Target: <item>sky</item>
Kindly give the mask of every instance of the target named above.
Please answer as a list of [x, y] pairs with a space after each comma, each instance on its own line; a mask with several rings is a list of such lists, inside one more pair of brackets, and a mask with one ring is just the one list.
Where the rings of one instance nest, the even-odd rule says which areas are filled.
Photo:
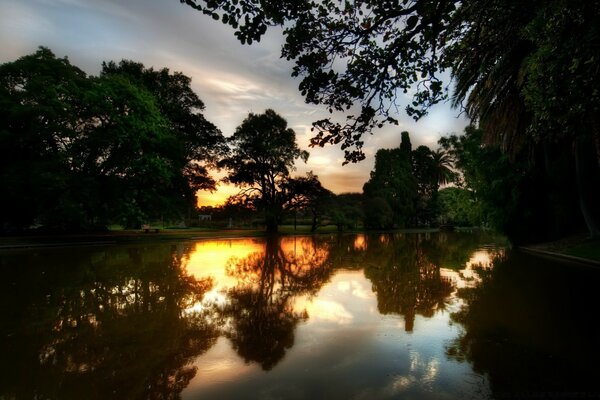
[[[173, 71], [179, 71], [192, 78], [192, 87], [206, 105], [204, 116], [219, 127], [225, 136], [230, 136], [250, 112], [258, 114], [269, 108], [273, 109], [288, 121], [288, 126], [295, 130], [299, 146], [311, 153], [307, 164], [299, 163], [293, 175], [303, 175], [310, 170], [318, 175], [323, 185], [335, 193], [360, 192], [373, 167], [375, 154], [378, 149], [398, 147], [400, 140], [400, 132], [406, 130], [410, 132], [413, 147], [424, 144], [435, 150], [439, 137], [454, 133], [461, 133], [468, 122], [446, 104], [436, 105], [426, 117], [416, 123], [403, 112], [397, 116], [401, 123], [397, 126], [386, 126], [365, 139], [364, 151], [367, 159], [359, 163], [343, 165], [343, 153], [336, 145], [310, 149], [309, 141], [313, 134], [310, 130], [312, 122], [329, 115], [324, 107], [306, 104], [298, 89], [299, 79], [291, 77], [292, 63], [280, 58], [281, 46], [283, 38], [280, 30], [272, 29], [261, 41], [250, 46], [241, 44], [234, 36], [231, 28], [206, 16], [175, 0], [0, 0], [0, 63], [13, 61], [22, 56], [33, 53], [40, 46], [47, 46], [59, 57], [67, 56], [70, 62], [92, 75], [98, 75], [103, 61], [133, 60], [158, 69], [166, 67]], [[216, 193], [199, 192], [199, 205], [212, 205], [222, 202], [227, 196], [237, 193], [238, 189], [221, 184]]]

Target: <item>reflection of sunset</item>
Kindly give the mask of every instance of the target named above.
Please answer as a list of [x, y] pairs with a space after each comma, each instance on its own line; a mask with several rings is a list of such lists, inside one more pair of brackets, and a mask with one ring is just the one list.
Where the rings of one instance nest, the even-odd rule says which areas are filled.
[[486, 250], [480, 250], [473, 253], [470, 258], [466, 265], [467, 268], [471, 268], [475, 266], [481, 266], [485, 268], [491, 267], [491, 254]]
[[476, 267], [488, 268], [492, 267], [492, 258], [493, 254], [487, 250], [478, 250], [473, 253], [465, 264], [464, 268], [458, 271], [446, 268], [440, 268], [440, 273], [442, 276], [453, 280], [457, 288], [472, 287], [481, 281], [480, 277], [475, 270]]
[[352, 314], [349, 313], [342, 304], [329, 300], [317, 300], [306, 303], [306, 311], [311, 318], [317, 320], [323, 320], [340, 324], [347, 324], [351, 322], [353, 318]]
[[227, 275], [225, 269], [228, 260], [233, 257], [242, 258], [248, 257], [251, 253], [264, 252], [264, 243], [249, 239], [239, 239], [235, 240], [214, 240], [198, 242], [185, 265], [187, 273], [199, 279], [209, 277], [213, 277], [216, 290], [226, 286], [230, 286], [236, 284], [236, 279]]
[[361, 234], [360, 234], [358, 235], [357, 235], [354, 241], [354, 249], [357, 250], [366, 250], [366, 246], [365, 235]]

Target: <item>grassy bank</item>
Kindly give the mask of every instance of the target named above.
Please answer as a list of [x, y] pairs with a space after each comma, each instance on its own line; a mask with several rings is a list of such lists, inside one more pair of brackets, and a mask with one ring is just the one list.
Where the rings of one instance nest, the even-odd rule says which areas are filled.
[[600, 238], [590, 238], [587, 234], [582, 234], [561, 239], [556, 241], [533, 245], [525, 247], [528, 250], [542, 252], [550, 254], [555, 254], [595, 261], [600, 263]]

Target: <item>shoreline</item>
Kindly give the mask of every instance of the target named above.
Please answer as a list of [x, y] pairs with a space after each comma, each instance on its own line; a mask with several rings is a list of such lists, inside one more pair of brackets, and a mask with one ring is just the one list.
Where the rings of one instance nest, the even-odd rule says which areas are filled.
[[591, 238], [585, 234], [570, 236], [554, 241], [541, 243], [533, 245], [519, 246], [518, 249], [531, 254], [543, 257], [559, 259], [565, 261], [580, 263], [596, 267], [600, 267], [600, 238]]
[[[22, 250], [30, 248], [51, 248], [81, 246], [91, 246], [147, 243], [180, 240], [212, 240], [254, 237], [264, 237], [268, 236], [264, 230], [252, 229], [191, 229], [163, 229], [156, 233], [152, 232], [145, 233], [141, 230], [113, 231], [98, 233], [66, 234], [46, 235], [0, 236], [0, 251], [7, 250]], [[434, 228], [406, 229], [379, 231], [368, 231], [360, 229], [347, 230], [339, 232], [336, 227], [330, 226], [322, 227], [315, 232], [310, 232], [305, 225], [294, 231], [293, 227], [283, 225], [277, 235], [281, 236], [303, 236], [333, 234], [397, 233], [427, 233], [440, 231]], [[474, 228], [460, 228], [456, 231], [470, 230]]]

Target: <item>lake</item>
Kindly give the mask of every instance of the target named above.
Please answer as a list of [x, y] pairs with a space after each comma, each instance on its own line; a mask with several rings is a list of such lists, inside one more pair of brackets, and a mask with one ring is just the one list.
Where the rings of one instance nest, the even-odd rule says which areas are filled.
[[600, 331], [597, 320], [600, 307], [600, 270], [536, 257], [511, 249], [503, 238], [482, 232], [450, 232], [446, 233], [349, 235], [165, 242], [125, 245], [12, 250], [0, 251], [1, 280], [0, 399], [374, 399], [599, 398]]

